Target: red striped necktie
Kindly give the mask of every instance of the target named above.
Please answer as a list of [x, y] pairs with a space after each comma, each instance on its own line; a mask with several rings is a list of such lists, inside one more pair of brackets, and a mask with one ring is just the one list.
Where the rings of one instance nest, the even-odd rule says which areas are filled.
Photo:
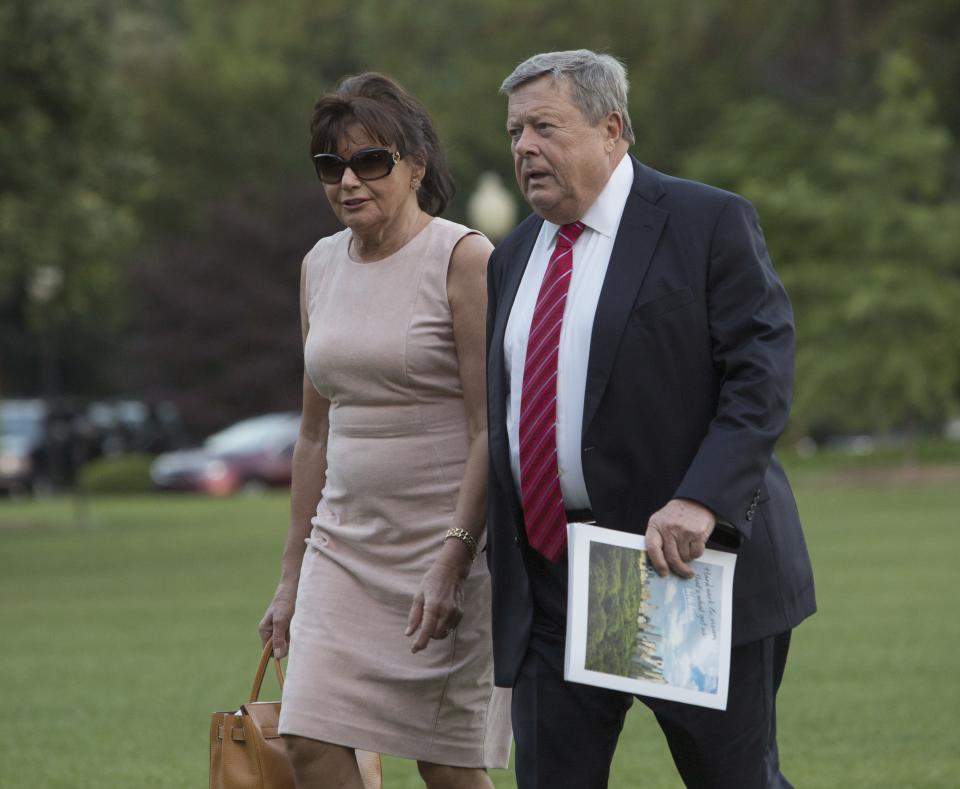
[[539, 291], [528, 338], [522, 385], [519, 432], [520, 481], [522, 505], [528, 541], [531, 546], [551, 561], [555, 561], [561, 556], [566, 545], [566, 519], [559, 478], [557, 454], [557, 379], [560, 331], [572, 272], [572, 246], [585, 228], [580, 221], [561, 227]]

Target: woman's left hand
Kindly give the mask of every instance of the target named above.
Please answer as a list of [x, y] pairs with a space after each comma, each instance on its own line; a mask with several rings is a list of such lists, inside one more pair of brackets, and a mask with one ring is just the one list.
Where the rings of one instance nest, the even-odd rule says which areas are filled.
[[411, 651], [415, 653], [426, 647], [430, 639], [443, 639], [458, 625], [463, 614], [463, 592], [462, 583], [469, 573], [470, 559], [464, 548], [456, 545], [459, 541], [449, 540], [421, 581], [419, 589], [413, 600], [408, 619], [408, 625], [405, 635], [409, 637], [419, 631]]

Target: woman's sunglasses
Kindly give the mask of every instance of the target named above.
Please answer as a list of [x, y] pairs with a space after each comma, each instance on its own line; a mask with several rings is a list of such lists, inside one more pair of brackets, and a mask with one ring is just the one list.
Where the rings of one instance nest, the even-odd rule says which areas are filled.
[[380, 179], [389, 175], [394, 167], [400, 160], [401, 156], [399, 152], [392, 152], [385, 148], [371, 148], [359, 151], [346, 160], [336, 154], [328, 153], [318, 154], [313, 157], [317, 175], [323, 183], [332, 185], [340, 183], [347, 167], [361, 180], [368, 181]]

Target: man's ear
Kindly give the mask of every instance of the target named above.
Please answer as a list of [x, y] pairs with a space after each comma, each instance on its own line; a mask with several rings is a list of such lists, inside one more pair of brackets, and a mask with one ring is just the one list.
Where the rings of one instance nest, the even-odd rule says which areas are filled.
[[615, 111], [611, 111], [602, 121], [603, 130], [605, 137], [605, 147], [611, 150], [622, 137], [623, 133], [623, 120], [619, 112]]

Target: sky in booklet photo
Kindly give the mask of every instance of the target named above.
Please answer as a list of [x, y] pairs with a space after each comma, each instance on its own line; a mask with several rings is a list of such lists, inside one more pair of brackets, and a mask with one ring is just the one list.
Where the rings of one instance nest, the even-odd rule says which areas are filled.
[[652, 572], [647, 573], [651, 595], [648, 604], [652, 619], [663, 629], [662, 654], [664, 660], [664, 676], [669, 685], [709, 693], [717, 693], [720, 656], [719, 649], [719, 609], [723, 568], [696, 561], [692, 563], [697, 574], [694, 578], [687, 580], [672, 574], [663, 579]]

